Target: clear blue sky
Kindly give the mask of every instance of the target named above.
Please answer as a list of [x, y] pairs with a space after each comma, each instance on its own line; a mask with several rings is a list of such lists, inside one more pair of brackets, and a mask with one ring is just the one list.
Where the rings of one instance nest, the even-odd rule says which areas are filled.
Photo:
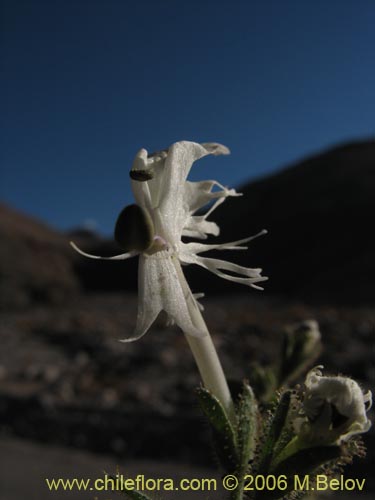
[[372, 136], [375, 130], [375, 2], [371, 0], [247, 0], [186, 0], [104, 0], [100, 1], [46, 0], [2, 0], [1, 68], [4, 74], [3, 81], [1, 121], [2, 129], [0, 196], [2, 200], [59, 228], [66, 229], [91, 218], [97, 222], [99, 231], [109, 233], [121, 208], [131, 202], [128, 173], [134, 155], [141, 146], [151, 150], [163, 148], [178, 140], [219, 141], [232, 148], [232, 157], [202, 160], [195, 170], [195, 178], [214, 178], [230, 186], [269, 173], [292, 161], [341, 141]]

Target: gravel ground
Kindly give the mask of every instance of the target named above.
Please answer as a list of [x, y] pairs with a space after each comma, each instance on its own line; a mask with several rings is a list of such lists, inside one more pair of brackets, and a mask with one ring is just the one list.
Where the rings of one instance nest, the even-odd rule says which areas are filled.
[[[213, 467], [215, 463], [206, 426], [200, 414], [193, 389], [200, 381], [184, 336], [173, 328], [166, 329], [162, 318], [145, 337], [136, 343], [124, 344], [118, 342], [134, 325], [137, 304], [135, 295], [117, 294], [79, 296], [73, 303], [62, 306], [36, 307], [14, 311], [4, 311], [1, 318], [0, 385], [0, 417], [4, 438], [2, 451], [4, 500], [26, 499], [60, 498], [50, 493], [41, 493], [40, 478], [46, 476], [51, 466], [56, 471], [82, 456], [94, 461], [93, 474], [102, 467], [103, 460], [92, 453], [105, 453], [111, 465], [129, 463], [137, 470], [139, 459], [151, 465], [170, 463], [185, 470], [187, 463], [200, 467]], [[239, 379], [248, 376], [251, 362], [257, 361], [263, 364], [275, 363], [278, 359], [283, 327], [298, 320], [315, 319], [319, 322], [325, 347], [317, 362], [324, 364], [328, 372], [354, 376], [366, 389], [374, 387], [374, 356], [375, 310], [370, 308], [319, 307], [274, 299], [255, 298], [253, 294], [226, 297], [211, 297], [203, 302], [206, 308], [205, 316], [229, 378]], [[375, 491], [371, 465], [374, 460], [374, 435], [371, 431], [365, 438], [369, 453], [365, 460], [357, 460], [352, 467], [346, 469], [348, 477], [366, 477], [368, 492]], [[18, 482], [16, 476], [20, 471], [27, 474], [27, 480]], [[15, 436], [29, 441], [13, 441]], [[98, 499], [113, 500], [107, 496]]]

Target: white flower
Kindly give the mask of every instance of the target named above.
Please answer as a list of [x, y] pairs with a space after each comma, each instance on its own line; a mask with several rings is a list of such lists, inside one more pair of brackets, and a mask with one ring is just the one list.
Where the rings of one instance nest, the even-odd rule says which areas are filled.
[[[137, 339], [144, 335], [161, 311], [165, 310], [171, 321], [176, 323], [185, 333], [195, 336], [203, 336], [208, 333], [196, 300], [187, 283], [180, 264], [197, 264], [225, 279], [258, 288], [257, 283], [268, 279], [261, 276], [261, 269], [251, 269], [221, 260], [202, 257], [200, 254], [209, 250], [247, 249], [243, 245], [260, 234], [237, 241], [228, 243], [212, 245], [195, 242], [186, 243], [181, 240], [183, 236], [205, 239], [209, 235], [219, 235], [219, 227], [206, 219], [228, 196], [239, 196], [234, 189], [228, 189], [215, 181], [189, 182], [187, 178], [193, 162], [209, 154], [217, 155], [230, 153], [226, 147], [215, 143], [198, 144], [193, 142], [182, 141], [174, 144], [167, 150], [149, 155], [145, 149], [141, 149], [136, 156], [130, 173], [133, 193], [137, 204], [126, 208], [119, 217], [115, 232], [116, 238], [128, 252], [124, 254], [106, 258], [118, 260], [139, 255], [138, 285], [139, 295], [137, 323], [133, 335], [124, 341]], [[216, 200], [204, 215], [193, 215], [212, 200]], [[105, 258], [87, 254], [79, 249], [72, 243], [73, 247], [82, 254], [88, 257], [101, 259]]]
[[371, 423], [367, 417], [367, 412], [370, 408], [372, 403], [372, 395], [370, 390], [364, 395], [357, 382], [347, 377], [339, 376], [323, 376], [321, 370], [323, 366], [317, 366], [308, 373], [305, 381], [306, 391], [303, 406], [305, 414], [308, 420], [301, 428], [301, 433], [304, 438], [317, 443], [339, 443], [347, 440], [353, 435], [366, 432], [370, 429]]

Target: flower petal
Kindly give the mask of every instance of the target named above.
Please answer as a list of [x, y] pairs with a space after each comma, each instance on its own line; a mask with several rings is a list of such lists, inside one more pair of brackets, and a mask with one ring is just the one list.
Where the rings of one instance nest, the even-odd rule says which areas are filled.
[[[201, 239], [206, 239], [208, 234], [216, 236], [221, 232], [219, 227], [216, 223], [206, 220], [219, 205], [223, 203], [228, 196], [242, 196], [233, 189], [228, 189], [215, 181], [189, 182], [187, 181], [185, 185], [184, 203], [185, 215], [185, 219], [181, 218], [182, 225], [181, 230], [182, 236], [195, 237]], [[216, 200], [204, 215], [193, 215], [194, 212], [214, 199]], [[219, 186], [222, 190], [212, 192], [213, 186]]]
[[[322, 366], [317, 366], [308, 373], [305, 381], [306, 391], [303, 405], [305, 414], [309, 421], [305, 425], [302, 433], [306, 439], [313, 440], [317, 438], [327, 441], [338, 442], [346, 441], [355, 434], [367, 432], [372, 425], [366, 414], [371, 404], [371, 391], [364, 394], [356, 381], [345, 376], [322, 376]], [[337, 422], [337, 415], [341, 417]]]
[[197, 304], [187, 284], [177, 257], [164, 249], [150, 256], [141, 255], [139, 261], [139, 279], [138, 283], [139, 289], [138, 311], [136, 328], [131, 337], [122, 341], [127, 342], [140, 338], [145, 334], [160, 312], [164, 310], [173, 321], [187, 334], [199, 337], [206, 335], [207, 330]]
[[[183, 258], [180, 259], [186, 264], [196, 264], [204, 268], [222, 278], [231, 281], [247, 285], [260, 290], [264, 289], [254, 284], [260, 282], [265, 281], [269, 278], [260, 276], [262, 269], [258, 268], [254, 269], [241, 266], [227, 261], [216, 259], [206, 258], [193, 254], [184, 254]], [[239, 276], [234, 276], [230, 274], [222, 272], [222, 270], [226, 270], [241, 275]]]
[[210, 235], [218, 236], [220, 233], [220, 228], [215, 222], [207, 221], [204, 216], [191, 216], [182, 233], [182, 237], [183, 236], [191, 237], [201, 239], [206, 239]]
[[198, 307], [200, 311], [204, 311], [204, 307], [200, 302], [199, 304], [198, 300], [205, 297], [205, 294], [203, 293], [194, 293], [193, 296], [196, 301]]
[[206, 244], [198, 242], [180, 243], [181, 253], [184, 257], [185, 254], [197, 254], [206, 252], [212, 250], [245, 250], [249, 247], [242, 245], [251, 241], [260, 236], [267, 234], [267, 230], [264, 229], [255, 235], [236, 241], [218, 244]]
[[139, 252], [137, 251], [133, 251], [122, 254], [116, 255], [117, 256], [106, 257], [89, 254], [81, 250], [74, 242], [70, 241], [70, 244], [73, 248], [75, 250], [79, 253], [84, 256], [92, 259], [109, 260], [124, 260], [135, 256], [139, 254]]
[[[140, 254], [138, 266], [138, 309], [136, 326], [134, 332], [127, 338], [121, 339], [122, 342], [130, 342], [141, 338], [147, 331], [163, 309], [160, 289], [163, 276], [159, 269], [156, 268], [157, 259], [146, 257]], [[158, 288], [154, 287], [158, 284]]]
[[[235, 189], [228, 189], [216, 181], [210, 180], [208, 181], [204, 181], [196, 182], [186, 181], [185, 185], [184, 200], [190, 212], [193, 213], [214, 199], [222, 199], [231, 196], [242, 196], [242, 194], [235, 191]], [[206, 216], [213, 212], [217, 205], [215, 207], [210, 209]], [[211, 191], [215, 186], [221, 188], [216, 191]]]
[[197, 143], [185, 141], [174, 143], [170, 148], [162, 170], [160, 171], [163, 178], [161, 184], [159, 209], [161, 218], [166, 222], [165, 225], [166, 239], [173, 244], [178, 244], [190, 207], [186, 205], [185, 193], [186, 179], [193, 162], [209, 154], [226, 154], [230, 151], [223, 146], [213, 143], [208, 143], [203, 146]]

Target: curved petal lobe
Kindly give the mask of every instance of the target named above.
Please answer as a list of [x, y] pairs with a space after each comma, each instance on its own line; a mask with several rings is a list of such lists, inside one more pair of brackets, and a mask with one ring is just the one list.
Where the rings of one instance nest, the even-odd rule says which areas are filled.
[[81, 250], [75, 243], [71, 241], [70, 244], [73, 248], [75, 250], [80, 254], [84, 256], [92, 259], [109, 260], [124, 260], [135, 256], [139, 254], [139, 252], [135, 251], [128, 252], [123, 254], [115, 255], [117, 256], [106, 257], [89, 254]]

